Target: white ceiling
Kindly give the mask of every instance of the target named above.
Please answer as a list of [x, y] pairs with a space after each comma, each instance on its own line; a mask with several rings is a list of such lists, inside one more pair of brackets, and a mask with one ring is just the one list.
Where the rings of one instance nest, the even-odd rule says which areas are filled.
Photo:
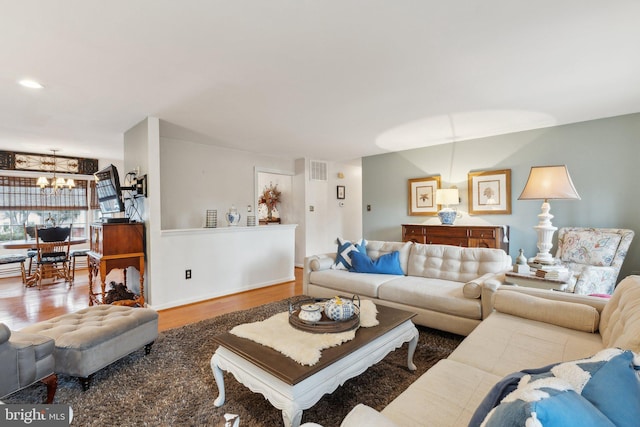
[[[388, 151], [640, 112], [640, 1], [564, 0], [515, 1], [511, 0], [199, 0], [0, 0], [0, 148], [37, 152], [60, 148], [60, 154], [122, 159], [122, 133], [149, 115], [171, 123], [169, 135], [180, 137], [179, 129], [187, 129], [211, 144], [276, 155], [331, 160], [345, 160]], [[40, 81], [46, 88], [37, 90], [23, 88], [15, 83], [26, 76]]]

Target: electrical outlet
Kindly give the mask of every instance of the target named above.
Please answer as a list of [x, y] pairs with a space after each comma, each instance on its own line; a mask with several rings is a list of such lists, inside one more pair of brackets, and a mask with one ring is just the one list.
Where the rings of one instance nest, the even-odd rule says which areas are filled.
[[192, 271], [191, 269], [187, 269], [186, 271], [185, 269], [185, 279], [191, 279], [192, 277]]

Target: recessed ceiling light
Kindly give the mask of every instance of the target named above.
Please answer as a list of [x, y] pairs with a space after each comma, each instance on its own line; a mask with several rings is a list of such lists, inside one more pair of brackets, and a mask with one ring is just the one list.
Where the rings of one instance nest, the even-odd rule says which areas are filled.
[[38, 82], [33, 80], [25, 79], [19, 81], [19, 84], [25, 87], [35, 89], [39, 89], [44, 88], [44, 86]]

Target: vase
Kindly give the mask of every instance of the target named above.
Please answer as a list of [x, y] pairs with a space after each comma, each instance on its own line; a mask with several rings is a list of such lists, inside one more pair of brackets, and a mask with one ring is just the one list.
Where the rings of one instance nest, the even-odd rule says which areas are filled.
[[322, 307], [317, 304], [305, 304], [300, 307], [299, 318], [305, 321], [312, 322], [317, 322], [321, 320], [322, 316]]
[[227, 213], [226, 216], [227, 221], [229, 226], [236, 226], [240, 223], [241, 215], [234, 206], [232, 206]]
[[527, 258], [524, 256], [523, 249], [519, 249], [519, 254], [517, 258], [516, 259], [516, 264], [521, 265], [527, 265]]
[[446, 225], [453, 225], [455, 220], [457, 216], [457, 211], [454, 210], [450, 208], [444, 208], [437, 213], [438, 217], [440, 218], [441, 224]]

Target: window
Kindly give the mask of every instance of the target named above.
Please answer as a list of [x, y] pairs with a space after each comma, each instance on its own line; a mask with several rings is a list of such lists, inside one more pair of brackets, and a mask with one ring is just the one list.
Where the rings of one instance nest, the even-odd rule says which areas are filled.
[[72, 189], [63, 189], [54, 194], [49, 187], [43, 190], [35, 184], [37, 179], [33, 177], [13, 176], [0, 176], [0, 241], [25, 239], [25, 225], [40, 225], [54, 223], [58, 225], [65, 224], [73, 224], [73, 237], [86, 238], [87, 227], [89, 223], [93, 222], [96, 216], [97, 203], [95, 199], [94, 182], [92, 178], [74, 178], [76, 187]]

